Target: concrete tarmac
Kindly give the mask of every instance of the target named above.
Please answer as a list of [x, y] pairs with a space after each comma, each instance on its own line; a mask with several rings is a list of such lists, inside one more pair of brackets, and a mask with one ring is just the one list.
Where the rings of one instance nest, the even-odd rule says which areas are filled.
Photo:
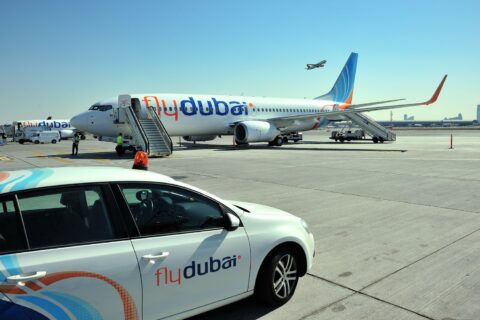
[[[178, 138], [174, 138], [175, 150], [171, 157], [150, 160], [150, 170], [168, 175], [206, 190], [223, 198], [260, 203], [280, 208], [305, 219], [316, 238], [316, 255], [313, 269], [299, 283], [296, 294], [289, 303], [277, 309], [267, 308], [249, 299], [200, 315], [193, 319], [354, 319], [480, 319], [480, 169], [480, 130], [443, 131], [399, 131], [395, 143], [375, 144], [368, 142], [335, 143], [329, 140], [327, 131], [306, 132], [302, 143], [271, 147], [262, 144], [233, 148], [231, 136], [208, 142], [178, 144]], [[79, 156], [70, 156], [71, 141], [63, 141], [57, 145], [10, 144], [0, 147], [0, 171], [34, 167], [77, 166], [83, 165], [131, 167], [133, 156], [118, 158], [113, 151], [114, 144], [91, 140], [81, 141]], [[454, 149], [449, 149], [450, 133], [453, 133]]]

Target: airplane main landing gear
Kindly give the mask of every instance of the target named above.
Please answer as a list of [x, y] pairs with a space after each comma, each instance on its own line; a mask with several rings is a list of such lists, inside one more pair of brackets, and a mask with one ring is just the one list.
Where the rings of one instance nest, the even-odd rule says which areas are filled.
[[269, 146], [282, 146], [284, 141], [282, 137], [281, 136], [277, 136], [275, 139], [269, 142], [268, 143]]

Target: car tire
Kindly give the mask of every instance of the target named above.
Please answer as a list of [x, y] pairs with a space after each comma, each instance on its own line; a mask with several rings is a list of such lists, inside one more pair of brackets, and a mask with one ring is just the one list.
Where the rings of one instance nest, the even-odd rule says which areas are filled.
[[270, 306], [277, 307], [282, 305], [289, 301], [295, 291], [298, 281], [298, 257], [295, 251], [289, 247], [282, 247], [268, 256], [261, 269], [258, 274], [255, 289], [255, 294], [257, 298]]
[[50, 142], [53, 144], [56, 144], [57, 141], [54, 139]]

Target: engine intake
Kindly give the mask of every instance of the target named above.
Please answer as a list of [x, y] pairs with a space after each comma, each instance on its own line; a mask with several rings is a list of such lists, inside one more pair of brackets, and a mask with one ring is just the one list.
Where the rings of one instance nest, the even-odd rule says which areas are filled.
[[275, 126], [268, 122], [264, 121], [244, 121], [239, 123], [235, 126], [234, 133], [235, 139], [237, 143], [262, 142], [269, 142], [274, 140], [276, 136], [280, 135], [280, 132]]

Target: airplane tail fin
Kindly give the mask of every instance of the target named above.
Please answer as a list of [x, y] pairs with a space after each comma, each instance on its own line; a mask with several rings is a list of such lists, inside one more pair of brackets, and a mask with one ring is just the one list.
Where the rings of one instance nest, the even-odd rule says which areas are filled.
[[326, 94], [315, 98], [315, 99], [328, 100], [341, 104], [340, 109], [347, 109], [352, 102], [354, 85], [356, 70], [358, 55], [357, 53], [352, 52], [347, 61], [339, 76], [336, 81], [332, 89]]

